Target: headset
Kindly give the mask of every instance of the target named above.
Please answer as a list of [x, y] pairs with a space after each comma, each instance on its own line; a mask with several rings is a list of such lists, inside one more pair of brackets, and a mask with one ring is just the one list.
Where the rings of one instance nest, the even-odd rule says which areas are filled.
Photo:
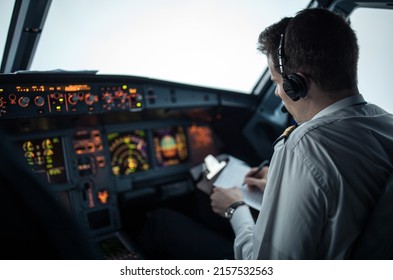
[[279, 46], [277, 51], [277, 55], [279, 66], [280, 73], [283, 79], [283, 88], [286, 94], [294, 101], [296, 101], [307, 96], [308, 89], [307, 84], [304, 78], [300, 75], [295, 73], [285, 74], [283, 65], [284, 63], [284, 34], [281, 35]]

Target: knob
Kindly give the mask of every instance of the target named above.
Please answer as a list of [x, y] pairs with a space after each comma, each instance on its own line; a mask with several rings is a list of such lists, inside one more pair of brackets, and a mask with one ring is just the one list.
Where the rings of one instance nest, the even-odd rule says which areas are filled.
[[79, 100], [79, 96], [77, 94], [73, 94], [69, 96], [68, 100], [70, 104], [75, 105]]
[[103, 98], [105, 103], [109, 104], [110, 103], [112, 102], [112, 97], [109, 95], [105, 95], [107, 96], [103, 96], [105, 97]]
[[89, 105], [92, 105], [93, 104], [95, 100], [95, 96], [88, 93], [88, 94], [85, 95], [85, 103]]
[[123, 95], [121, 95], [120, 98], [120, 103], [125, 103], [127, 99], [127, 96]]
[[29, 97], [20, 97], [18, 101], [18, 104], [22, 107], [27, 107], [29, 105], [30, 99]]
[[35, 96], [34, 102], [36, 105], [40, 107], [44, 105], [45, 103], [45, 99], [41, 96], [37, 96], [36, 98]]

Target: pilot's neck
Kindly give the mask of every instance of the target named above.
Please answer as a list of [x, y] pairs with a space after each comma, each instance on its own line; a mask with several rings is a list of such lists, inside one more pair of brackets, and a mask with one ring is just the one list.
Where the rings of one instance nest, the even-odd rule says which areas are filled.
[[300, 124], [310, 120], [321, 111], [333, 104], [341, 100], [351, 96], [359, 95], [358, 88], [354, 89], [334, 91], [329, 92], [311, 88], [308, 95], [303, 99], [297, 101], [304, 109], [300, 111], [297, 122]]

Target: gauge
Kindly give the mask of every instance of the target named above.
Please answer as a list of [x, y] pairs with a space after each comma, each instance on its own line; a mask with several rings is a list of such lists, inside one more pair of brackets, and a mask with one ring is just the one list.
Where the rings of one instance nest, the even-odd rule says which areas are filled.
[[58, 184], [67, 183], [67, 173], [63, 148], [62, 141], [60, 137], [50, 137], [42, 139], [32, 139], [23, 141], [18, 143], [25, 158], [32, 171], [48, 181], [49, 183]]
[[184, 162], [188, 160], [187, 144], [186, 139], [185, 132], [182, 126], [174, 126], [172, 127], [168, 127], [158, 128], [153, 130], [153, 141], [154, 145], [155, 157], [156, 161], [159, 166], [163, 166], [176, 165]]
[[117, 176], [122, 175], [128, 175], [136, 172], [150, 170], [150, 165], [147, 150], [146, 133], [142, 130], [135, 130], [130, 132], [112, 133], [108, 134], [109, 147], [111, 156], [111, 163], [112, 171], [113, 175]]

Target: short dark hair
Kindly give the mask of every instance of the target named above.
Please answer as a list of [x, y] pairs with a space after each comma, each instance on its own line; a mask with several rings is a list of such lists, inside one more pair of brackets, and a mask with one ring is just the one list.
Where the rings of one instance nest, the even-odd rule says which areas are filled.
[[324, 90], [331, 91], [345, 89], [353, 89], [357, 87], [357, 67], [359, 52], [356, 34], [342, 16], [325, 9], [315, 8], [317, 9], [307, 9], [300, 11], [294, 18], [285, 18], [265, 29], [259, 36], [258, 43], [258, 50], [272, 58], [274, 65], [278, 66], [277, 53], [281, 34], [285, 34], [284, 36], [285, 40], [283, 44], [284, 54], [284, 69], [286, 74], [300, 72], [311, 78], [316, 83]]

